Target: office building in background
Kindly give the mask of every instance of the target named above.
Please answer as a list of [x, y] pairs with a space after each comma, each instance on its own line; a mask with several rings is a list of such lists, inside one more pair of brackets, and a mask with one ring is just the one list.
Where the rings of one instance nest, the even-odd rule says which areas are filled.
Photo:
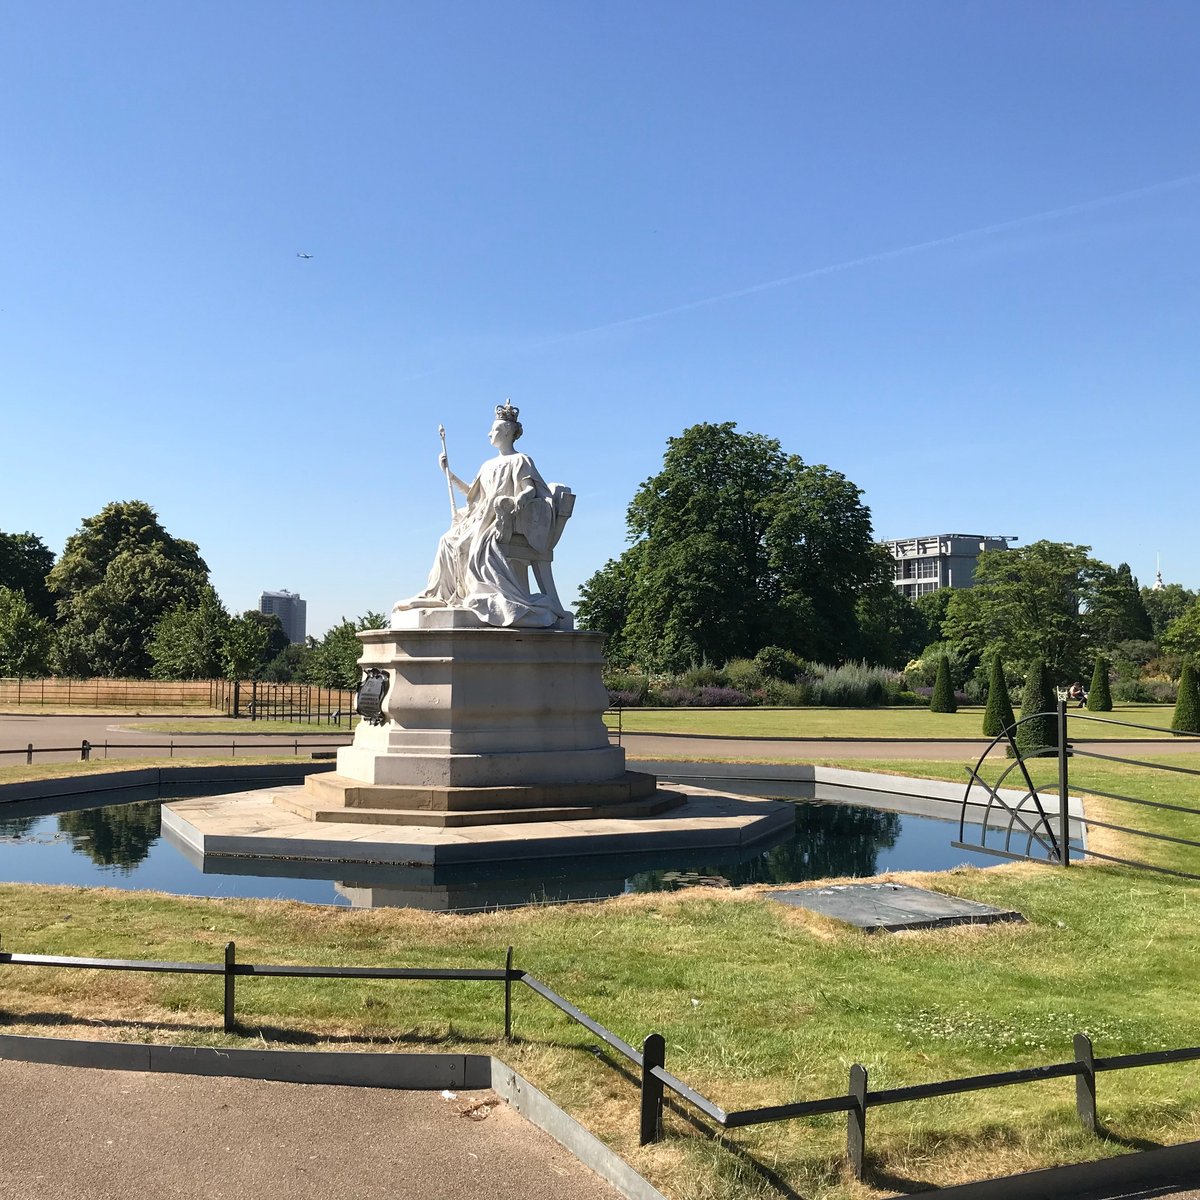
[[306, 634], [306, 602], [298, 595], [285, 590], [261, 592], [259, 610], [263, 614], [272, 614], [278, 616], [291, 643], [304, 643]]
[[895, 559], [894, 584], [906, 597], [913, 599], [941, 588], [968, 588], [973, 585], [975, 568], [980, 554], [985, 551], [1009, 549], [1009, 543], [1019, 540], [1013, 536], [995, 536], [955, 533], [891, 540], [884, 543]]

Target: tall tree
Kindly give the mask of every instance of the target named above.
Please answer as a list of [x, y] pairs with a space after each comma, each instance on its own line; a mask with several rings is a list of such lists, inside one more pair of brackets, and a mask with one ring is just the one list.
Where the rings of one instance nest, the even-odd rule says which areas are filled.
[[320, 642], [314, 647], [306, 665], [308, 681], [326, 687], [357, 688], [360, 678], [358, 661], [362, 653], [362, 645], [356, 633], [369, 629], [387, 628], [387, 621], [383, 614], [370, 611], [354, 621], [344, 619], [328, 631]]
[[41, 538], [29, 532], [8, 534], [0, 531], [0, 586], [22, 593], [36, 615], [51, 620], [54, 615], [54, 601], [45, 579], [54, 565], [54, 555], [45, 545]]
[[1178, 583], [1171, 583], [1158, 590], [1146, 587], [1141, 588], [1141, 598], [1151, 620], [1153, 639], [1159, 639], [1171, 623], [1185, 612], [1198, 598], [1198, 593], [1185, 588]]
[[1160, 640], [1164, 650], [1200, 661], [1200, 599], [1197, 599], [1170, 623], [1163, 632]]
[[49, 622], [40, 616], [25, 594], [16, 589], [0, 586], [0, 676], [22, 678], [41, 676], [47, 672], [51, 643], [51, 628]]
[[957, 704], [951, 679], [948, 659], [944, 654], [939, 660], [929, 706], [931, 711], [941, 713], [953, 713], [957, 711]]
[[981, 553], [972, 588], [954, 591], [944, 624], [948, 636], [969, 651], [985, 659], [997, 654], [1010, 663], [1028, 664], [1036, 660], [1044, 663], [1052, 678], [1080, 678], [1092, 640], [1084, 614], [1094, 606], [1106, 568], [1088, 554], [1089, 547], [1042, 541], [1021, 548]]
[[857, 488], [839, 473], [784, 454], [775, 438], [738, 432], [734, 423], [694, 425], [669, 441], [661, 472], [641, 484], [626, 513], [631, 548], [585, 583], [580, 624], [605, 630], [626, 656], [652, 668], [679, 669], [695, 663], [751, 656], [764, 645], [778, 643], [811, 659], [837, 660], [856, 654], [861, 640], [856, 602], [879, 579], [880, 557], [871, 534], [870, 515]]
[[1128, 564], [1122, 562], [1115, 570], [1099, 563], [1096, 568], [1094, 593], [1085, 617], [1089, 640], [1094, 647], [1111, 650], [1121, 642], [1149, 640], [1153, 635], [1153, 626], [1137, 584]]
[[194, 543], [173, 537], [162, 527], [153, 509], [143, 501], [111, 502], [96, 516], [84, 519], [78, 531], [69, 538], [62, 556], [49, 574], [48, 583], [56, 594], [60, 628], [57, 648], [58, 666], [63, 673], [76, 675], [145, 676], [152, 665], [149, 649], [153, 629], [162, 616], [181, 605], [196, 607], [209, 572]]
[[222, 675], [224, 666], [222, 652], [229, 616], [212, 586], [206, 584], [195, 607], [180, 605], [163, 616], [155, 626], [148, 648], [152, 662], [151, 675], [159, 679], [212, 679]]

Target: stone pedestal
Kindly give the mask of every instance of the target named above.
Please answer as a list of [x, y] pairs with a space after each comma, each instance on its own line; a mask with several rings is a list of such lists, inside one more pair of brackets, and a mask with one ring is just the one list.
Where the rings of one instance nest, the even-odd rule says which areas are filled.
[[603, 635], [589, 632], [528, 631], [480, 627], [395, 629], [359, 633], [363, 646], [362, 667], [384, 670], [390, 683], [384, 700], [385, 725], [358, 724], [353, 744], [338, 751], [337, 775], [349, 781], [380, 787], [445, 788], [591, 784], [620, 780], [625, 772], [623, 749], [611, 745], [603, 718], [608, 696], [601, 679]]

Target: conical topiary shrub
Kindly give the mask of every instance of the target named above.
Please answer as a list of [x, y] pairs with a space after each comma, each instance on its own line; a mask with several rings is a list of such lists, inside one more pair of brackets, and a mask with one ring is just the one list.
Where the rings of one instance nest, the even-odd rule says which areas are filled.
[[957, 711], [957, 706], [950, 674], [949, 662], [946, 655], [942, 655], [938, 662], [937, 672], [929, 706], [931, 711], [942, 713], [953, 713]]
[[1195, 668], [1190, 660], [1185, 660], [1182, 668], [1171, 729], [1181, 732], [1200, 733], [1200, 685]]
[[1102, 655], [1097, 655], [1093, 674], [1088, 693], [1086, 706], [1089, 711], [1098, 712], [1111, 712], [1113, 708], [1113, 703], [1109, 681], [1109, 665], [1107, 659]]
[[[1021, 700], [1021, 711], [1022, 723], [1018, 726], [1015, 737], [1018, 749], [1023, 756], [1032, 756], [1038, 753], [1055, 753], [1057, 749], [1057, 695], [1050, 683], [1045, 661], [1037, 660], [1028, 669]], [[1024, 720], [1028, 716], [1035, 717], [1031, 720]]]
[[1015, 717], [1008, 691], [1002, 660], [997, 654], [992, 660], [989, 671], [987, 703], [983, 723], [983, 733], [990, 738], [998, 736], [1015, 723]]

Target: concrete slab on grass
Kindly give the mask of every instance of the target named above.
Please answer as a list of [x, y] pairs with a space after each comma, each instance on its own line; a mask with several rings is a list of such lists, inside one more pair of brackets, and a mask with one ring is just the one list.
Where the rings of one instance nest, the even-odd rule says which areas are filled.
[[1024, 921], [1023, 916], [1017, 911], [997, 908], [981, 903], [896, 883], [863, 883], [810, 888], [776, 890], [767, 894], [771, 900], [819, 913], [869, 931], [894, 931], [937, 928], [966, 924], [983, 924], [1001, 921]]

